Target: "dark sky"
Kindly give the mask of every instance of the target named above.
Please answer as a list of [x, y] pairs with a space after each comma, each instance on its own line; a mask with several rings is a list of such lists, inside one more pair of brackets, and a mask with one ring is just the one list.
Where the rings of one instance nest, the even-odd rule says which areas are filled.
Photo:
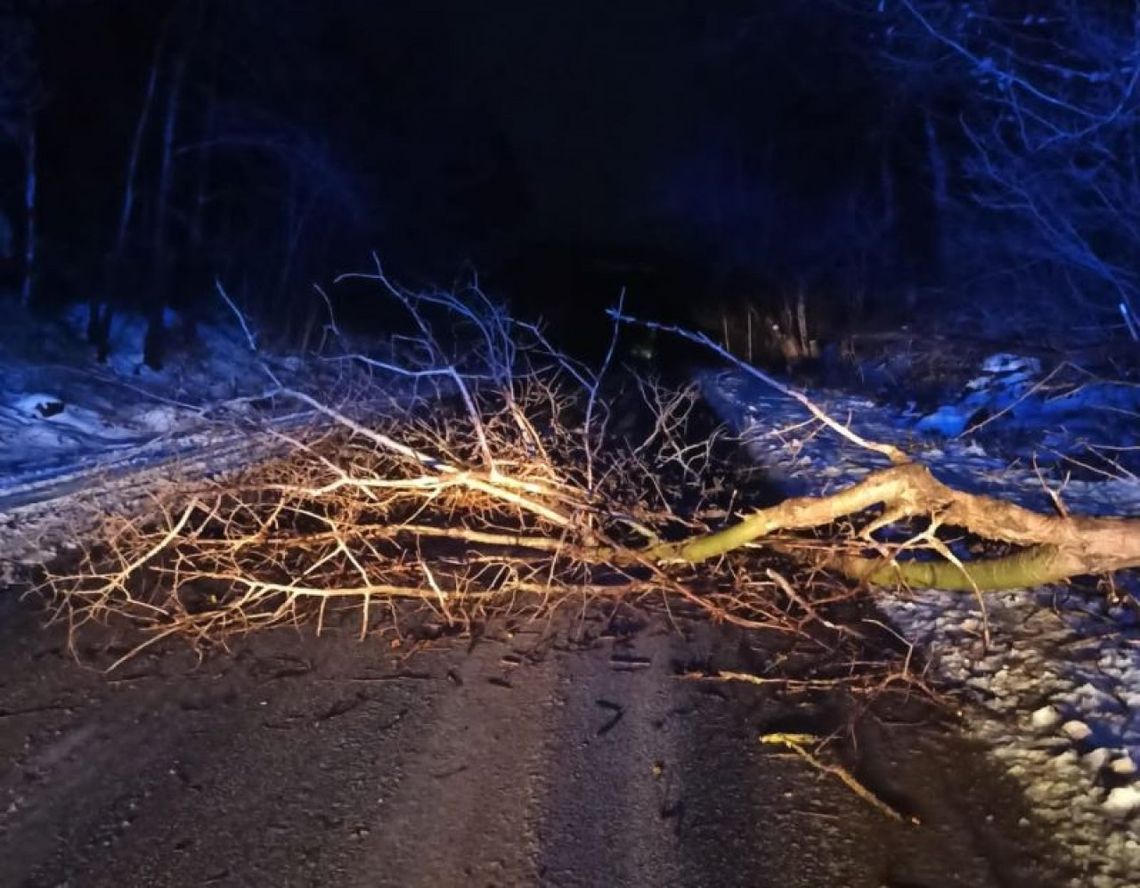
[[[136, 241], [146, 242], [153, 220], [163, 112], [180, 62], [184, 67], [177, 117], [171, 238], [184, 238], [193, 202], [205, 204], [213, 240], [206, 263], [217, 267], [219, 242], [236, 252], [287, 261], [299, 277], [354, 266], [374, 248], [416, 274], [445, 274], [467, 258], [492, 268], [535, 243], [587, 244], [656, 251], [733, 266], [796, 271], [826, 261], [839, 229], [881, 191], [882, 132], [891, 124], [881, 85], [855, 50], [856, 36], [841, 20], [794, 0], [706, 4], [697, 0], [535, 2], [450, 0], [395, 4], [347, 0], [116, 0], [59, 0], [41, 18], [44, 228], [78, 276], [109, 248], [121, 204], [126, 164], [150, 66], [158, 53], [160, 79], [140, 157]], [[288, 225], [297, 224], [302, 236], [290, 242]], [[298, 241], [306, 256], [289, 253]]]

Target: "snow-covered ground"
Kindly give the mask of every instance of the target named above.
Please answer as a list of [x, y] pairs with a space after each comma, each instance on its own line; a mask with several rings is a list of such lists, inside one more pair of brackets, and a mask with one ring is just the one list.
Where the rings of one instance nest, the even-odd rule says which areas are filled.
[[[174, 346], [162, 371], [153, 371], [142, 363], [144, 319], [126, 312], [116, 317], [111, 333], [112, 351], [107, 363], [96, 362], [93, 349], [83, 341], [86, 306], [77, 306], [61, 322], [43, 321], [8, 304], [0, 346], [0, 559], [6, 576], [14, 564], [41, 563], [82, 530], [106, 508], [125, 506], [175, 479], [211, 476], [269, 455], [281, 445], [264, 431], [312, 423], [314, 415], [294, 404], [261, 397], [272, 385], [237, 323], [199, 323], [193, 342]], [[312, 375], [312, 369], [290, 358], [278, 358], [273, 368], [280, 374]]]
[[198, 323], [193, 342], [173, 348], [164, 369], [155, 372], [143, 364], [142, 351], [146, 325], [140, 316], [123, 313], [115, 316], [111, 332], [112, 350], [106, 363], [96, 362], [93, 348], [83, 342], [87, 306], [77, 306], [58, 323], [40, 321], [8, 305], [3, 334], [0, 338], [0, 472], [6, 492], [20, 479], [49, 474], [66, 466], [149, 445], [209, 430], [223, 411], [231, 421], [236, 413], [254, 413], [257, 396], [269, 383], [239, 330], [227, 325]]
[[[1103, 592], [1064, 587], [1014, 591], [985, 597], [993, 644], [985, 650], [979, 605], [974, 596], [923, 590], [882, 595], [880, 606], [906, 638], [924, 650], [941, 677], [964, 691], [966, 725], [989, 746], [998, 763], [1023, 785], [1042, 822], [1051, 826], [1058, 843], [1085, 872], [1073, 885], [1103, 887], [1140, 885], [1140, 628], [1137, 618], [1135, 578], [1119, 580], [1118, 592], [1133, 598], [1131, 605], [1109, 605]], [[998, 457], [968, 438], [934, 439], [928, 432], [963, 429], [960, 413], [979, 408], [976, 397], [961, 410], [947, 404], [935, 421], [850, 396], [812, 393], [815, 402], [868, 439], [902, 445], [946, 483], [967, 490], [992, 494], [1044, 511], [1053, 507], [1044, 485], [1052, 486], [1073, 514], [1140, 516], [1140, 481], [1129, 479], [1049, 481], [1034, 470], [1026, 452]], [[811, 422], [797, 402], [780, 396], [751, 377], [734, 373], [707, 375], [704, 390], [724, 418], [740, 430], [752, 457], [790, 494], [819, 495], [845, 487], [886, 464], [872, 453], [855, 448]], [[1034, 430], [1041, 438], [1056, 441], [1065, 429], [1038, 422]]]

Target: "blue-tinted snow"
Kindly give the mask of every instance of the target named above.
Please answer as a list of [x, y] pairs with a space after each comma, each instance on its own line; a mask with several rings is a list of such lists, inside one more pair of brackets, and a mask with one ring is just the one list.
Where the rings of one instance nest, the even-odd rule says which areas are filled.
[[[922, 433], [911, 415], [858, 396], [821, 392], [808, 394], [833, 418], [844, 422], [864, 438], [899, 445], [916, 460], [928, 466], [940, 480], [962, 490], [995, 495], [1037, 510], [1052, 511], [1051, 488], [1074, 513], [1095, 515], [1140, 516], [1140, 480], [1103, 478], [1099, 480], [1047, 480], [1032, 469], [1033, 453], [1027, 450], [1006, 456], [993, 454], [969, 438], [950, 438]], [[888, 465], [886, 459], [861, 449], [827, 431], [792, 400], [774, 393], [760, 381], [737, 373], [708, 373], [701, 378], [703, 390], [722, 418], [740, 432], [751, 455], [786, 481], [788, 495], [818, 495]], [[1048, 429], [1047, 415], [1061, 417], [1055, 435], [1067, 432], [1069, 411], [1047, 406], [1052, 413], [1039, 412], [1033, 428]], [[1140, 398], [1140, 387], [1103, 387], [1112, 392], [1106, 410], [1133, 397], [1132, 392]], [[1007, 414], [994, 421], [1005, 424], [1019, 421]], [[1080, 397], [1086, 400], [1097, 395], [1091, 386]], [[1139, 437], [1120, 443], [1140, 442]]]
[[311, 413], [297, 413], [295, 404], [284, 404], [269, 412], [253, 407], [248, 399], [268, 388], [265, 375], [246, 345], [244, 334], [232, 324], [198, 324], [194, 346], [173, 351], [166, 367], [157, 373], [142, 364], [142, 343], [146, 327], [142, 317], [123, 312], [112, 327], [113, 350], [110, 361], [100, 364], [82, 338], [85, 308], [75, 308], [61, 325], [38, 319], [10, 305], [0, 343], [0, 528], [0, 564], [43, 561], [81, 528], [75, 523], [103, 508], [118, 507], [174, 477], [200, 477], [236, 467], [272, 453], [273, 439], [250, 432], [269, 424], [277, 428], [312, 421]]
[[[1140, 640], [1135, 609], [1110, 605], [1102, 592], [1059, 587], [987, 595], [985, 601], [993, 643], [987, 651], [982, 642], [982, 612], [974, 596], [925, 590], [881, 593], [880, 606], [908, 640], [922, 648], [942, 677], [958, 685], [970, 701], [966, 720], [1004, 768], [1021, 782], [1038, 813], [1085, 872], [1072, 884], [1097, 888], [1136, 886], [1140, 869], [1140, 685]], [[963, 490], [994, 495], [1046, 512], [1054, 508], [1047, 486], [1056, 491], [1072, 514], [1140, 516], [1140, 482], [1128, 479], [1048, 481], [1033, 470], [1031, 453], [999, 457], [971, 440], [943, 437], [962, 430], [949, 424], [955, 404], [921, 427], [912, 415], [848, 395], [808, 391], [817, 405], [864, 437], [900, 446], [946, 483]], [[814, 421], [797, 402], [777, 394], [754, 378], [734, 373], [708, 373], [700, 381], [708, 399], [740, 436], [752, 457], [788, 495], [821, 495], [847, 486], [888, 463], [880, 456], [852, 445]], [[1091, 386], [1053, 402], [1028, 398], [994, 422], [1027, 423], [1039, 431], [1053, 420], [1061, 444], [1082, 412], [1095, 409], [1136, 411], [1138, 389], [1125, 386]], [[963, 393], [956, 412], [962, 415], [1024, 396], [1024, 389], [1014, 388], [994, 400], [994, 389], [981, 386]], [[1140, 436], [1104, 443], [1134, 444]]]

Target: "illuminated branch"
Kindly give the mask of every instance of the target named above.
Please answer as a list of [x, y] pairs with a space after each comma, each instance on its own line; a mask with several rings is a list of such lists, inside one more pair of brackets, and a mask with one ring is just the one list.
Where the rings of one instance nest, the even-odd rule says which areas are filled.
[[[361, 634], [398, 630], [411, 610], [463, 631], [495, 612], [545, 614], [567, 601], [679, 600], [719, 621], [784, 634], [794, 643], [855, 661], [863, 636], [833, 620], [828, 607], [861, 592], [836, 574], [867, 584], [913, 584], [985, 591], [1119, 569], [1140, 563], [1140, 534], [1134, 521], [1042, 515], [1001, 501], [951, 490], [892, 446], [863, 439], [790, 388], [770, 382], [847, 440], [900, 463], [828, 497], [794, 499], [757, 511], [720, 461], [721, 434], [693, 433], [698, 397], [695, 386], [677, 391], [640, 379], [622, 413], [641, 411], [645, 420], [631, 440], [611, 435], [604, 419], [613, 409], [599, 374], [579, 367], [530, 326], [483, 318], [459, 297], [432, 299], [472, 322], [482, 360], [522, 362], [529, 370], [500, 385], [502, 366], [463, 366], [467, 395], [439, 392], [439, 400], [416, 399], [402, 411], [365, 417], [308, 392], [280, 386], [269, 394], [296, 399], [320, 418], [306, 432], [276, 435], [287, 455], [220, 481], [164, 491], [144, 515], [108, 519], [100, 538], [85, 545], [73, 570], [48, 576], [46, 587], [73, 634], [89, 622], [125, 616], [148, 633], [141, 646], [177, 633], [199, 644], [264, 627], [312, 620], [319, 631], [342, 610], [354, 610]], [[952, 525], [1021, 550], [990, 561], [959, 561], [936, 531]], [[905, 544], [887, 545], [875, 534], [894, 525], [911, 535]], [[434, 339], [421, 351], [459, 372]], [[714, 349], [697, 334], [651, 323]], [[395, 370], [430, 373], [434, 364]], [[618, 307], [614, 324], [633, 323]], [[523, 336], [508, 347], [500, 336]]]

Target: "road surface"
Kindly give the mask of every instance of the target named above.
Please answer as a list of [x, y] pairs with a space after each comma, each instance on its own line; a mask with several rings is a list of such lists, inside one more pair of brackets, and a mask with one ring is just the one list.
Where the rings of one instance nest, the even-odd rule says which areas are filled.
[[633, 613], [609, 623], [600, 612], [575, 613], [549, 623], [504, 622], [471, 639], [445, 638], [421, 649], [331, 632], [318, 639], [290, 630], [273, 631], [197, 660], [180, 642], [158, 646], [108, 675], [98, 670], [123, 651], [124, 636], [110, 630], [85, 634], [82, 665], [66, 652], [61, 631], [40, 629], [34, 609], [7, 594], [0, 603], [0, 886], [402, 886], [828, 886], [834, 888], [1061, 885], [1061, 869], [1015, 791], [992, 771], [979, 751], [915, 705], [864, 715], [835, 751], [871, 790], [922, 825], [892, 822], [833, 778], [756, 739], [761, 732], [842, 730], [851, 712], [839, 695], [799, 703], [755, 686], [679, 680], [677, 670], [695, 662], [747, 669], [763, 652], [761, 640], [739, 631]]

